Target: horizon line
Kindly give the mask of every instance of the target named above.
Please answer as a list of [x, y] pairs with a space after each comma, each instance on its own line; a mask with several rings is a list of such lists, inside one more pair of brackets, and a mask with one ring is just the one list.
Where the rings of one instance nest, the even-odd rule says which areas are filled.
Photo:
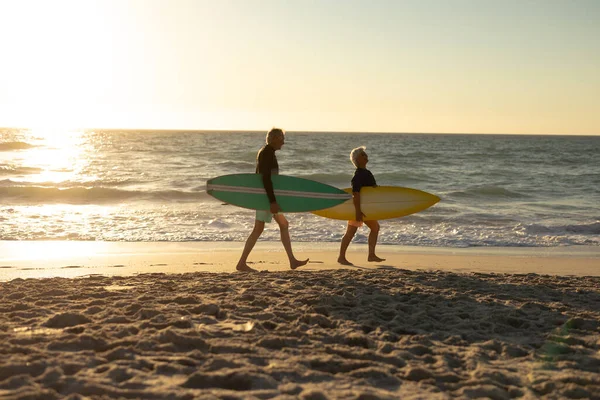
[[[571, 133], [524, 133], [478, 132], [405, 132], [383, 131], [341, 131], [325, 130], [321, 131], [317, 130], [302, 130], [284, 129], [285, 132], [304, 133], [319, 133], [342, 134], [388, 134], [427, 135], [490, 135], [513, 136], [600, 136], [600, 133], [591, 134]], [[215, 133], [219, 132], [234, 133], [265, 133], [269, 130], [243, 129], [203, 129], [181, 128], [129, 128], [89, 127], [85, 128], [63, 127], [49, 127], [48, 129], [55, 129], [91, 131], [95, 130], [108, 131], [141, 131], [164, 132], [206, 132]], [[16, 127], [0, 127], [0, 129], [11, 129], [26, 130], [41, 129], [44, 127]]]

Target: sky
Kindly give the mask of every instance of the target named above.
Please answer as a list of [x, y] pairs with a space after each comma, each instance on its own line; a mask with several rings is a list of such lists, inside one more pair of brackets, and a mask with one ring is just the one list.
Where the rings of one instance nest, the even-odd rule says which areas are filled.
[[291, 131], [571, 134], [600, 135], [600, 0], [241, 0], [0, 0], [0, 127], [122, 128], [224, 130], [266, 130], [275, 125]]

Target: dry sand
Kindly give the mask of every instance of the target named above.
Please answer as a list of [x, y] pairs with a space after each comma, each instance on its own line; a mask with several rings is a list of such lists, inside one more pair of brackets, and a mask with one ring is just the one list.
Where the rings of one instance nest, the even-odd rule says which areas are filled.
[[[53, 250], [63, 246], [71, 252], [45, 257], [32, 247], [23, 254], [15, 243], [0, 243], [3, 280], [0, 284], [0, 399], [118, 398], [165, 399], [259, 398], [341, 399], [552, 398], [600, 398], [600, 282], [597, 249], [588, 249], [578, 253], [478, 252], [380, 247], [379, 255], [388, 259], [384, 263], [366, 264], [364, 247], [352, 245], [348, 257], [357, 267], [337, 268], [335, 248], [296, 245], [297, 255], [311, 257], [312, 262], [305, 270], [289, 271], [282, 249], [261, 243], [251, 258], [254, 267], [267, 271], [253, 274], [231, 273], [243, 244], [236, 243], [206, 246], [150, 245], [143, 254], [128, 246], [95, 252], [90, 246], [80, 254], [72, 245], [54, 243]], [[14, 273], [26, 276], [60, 276], [40, 279], [15, 278]]]

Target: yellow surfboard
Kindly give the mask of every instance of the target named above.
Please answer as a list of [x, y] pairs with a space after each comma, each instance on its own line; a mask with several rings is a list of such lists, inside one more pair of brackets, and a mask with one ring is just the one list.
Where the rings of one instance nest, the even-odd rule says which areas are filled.
[[[429, 193], [415, 189], [392, 186], [378, 186], [376, 187], [363, 187], [360, 192], [361, 202], [361, 209], [364, 215], [364, 220], [380, 220], [403, 217], [426, 209], [440, 201], [439, 197]], [[355, 210], [352, 198], [339, 205], [326, 209], [315, 211], [310, 211], [314, 214], [327, 218], [345, 220], [355, 220]], [[351, 193], [351, 188], [344, 189], [344, 191]]]

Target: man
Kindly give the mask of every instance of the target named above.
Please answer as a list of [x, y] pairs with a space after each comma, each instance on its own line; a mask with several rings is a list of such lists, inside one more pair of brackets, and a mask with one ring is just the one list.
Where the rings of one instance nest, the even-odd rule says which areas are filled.
[[307, 264], [310, 259], [302, 260], [296, 259], [293, 253], [289, 233], [289, 223], [281, 211], [274, 194], [271, 175], [278, 175], [278, 164], [275, 152], [281, 149], [285, 141], [285, 132], [281, 129], [277, 128], [273, 128], [267, 133], [266, 140], [266, 145], [258, 152], [257, 157], [256, 173], [262, 175], [263, 184], [270, 202], [270, 210], [257, 210], [256, 213], [254, 228], [247, 240], [241, 257], [236, 267], [236, 271], [251, 272], [257, 271], [247, 265], [247, 259], [249, 255], [263, 231], [266, 223], [270, 223], [274, 218], [279, 226], [281, 239], [289, 260], [291, 269], [295, 269]]

